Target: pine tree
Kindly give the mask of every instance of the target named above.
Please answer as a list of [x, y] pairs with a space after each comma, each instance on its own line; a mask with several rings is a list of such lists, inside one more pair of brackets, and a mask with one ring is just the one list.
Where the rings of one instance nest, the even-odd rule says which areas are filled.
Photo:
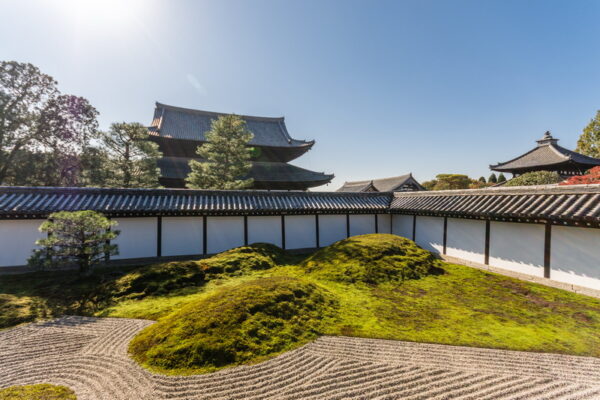
[[495, 174], [496, 173], [492, 173], [488, 179], [489, 184], [490, 183], [495, 183], [493, 184], [497, 183], [497, 178]]
[[244, 189], [252, 186], [253, 180], [246, 177], [251, 167], [250, 161], [253, 148], [248, 147], [249, 141], [253, 138], [253, 134], [247, 130], [245, 121], [236, 115], [224, 115], [213, 121], [211, 129], [206, 135], [206, 143], [198, 147], [197, 152], [202, 161], [191, 160], [190, 165], [191, 171], [186, 180], [188, 188], [199, 189]]
[[497, 180], [497, 183], [501, 183], [506, 182], [506, 179], [504, 175], [502, 174], [504, 173], [500, 173]]
[[596, 115], [584, 129], [577, 143], [576, 151], [589, 156], [593, 157], [600, 158], [600, 110], [598, 110]]
[[479, 179], [479, 182], [486, 183], [486, 181], [485, 177], [481, 176]]

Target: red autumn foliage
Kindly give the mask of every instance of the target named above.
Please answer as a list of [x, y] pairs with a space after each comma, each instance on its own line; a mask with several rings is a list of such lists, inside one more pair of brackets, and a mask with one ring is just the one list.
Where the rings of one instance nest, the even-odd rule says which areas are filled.
[[568, 185], [591, 184], [600, 184], [600, 165], [589, 170], [586, 175], [575, 176], [571, 177], [565, 181], [561, 182], [560, 185]]

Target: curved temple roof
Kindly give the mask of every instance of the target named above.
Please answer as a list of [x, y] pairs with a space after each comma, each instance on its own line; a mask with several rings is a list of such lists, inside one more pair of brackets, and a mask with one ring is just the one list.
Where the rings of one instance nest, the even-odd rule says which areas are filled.
[[534, 170], [567, 163], [581, 164], [584, 168], [590, 168], [594, 166], [600, 165], [600, 159], [591, 157], [563, 148], [557, 144], [558, 140], [552, 137], [550, 132], [546, 132], [543, 138], [537, 141], [538, 146], [522, 155], [506, 162], [493, 165], [489, 165], [491, 170], [503, 172]]
[[[177, 107], [163, 104], [157, 102], [152, 122], [149, 128], [150, 135], [178, 139], [205, 141], [205, 133], [210, 130], [212, 121], [225, 114], [221, 113]], [[315, 142], [293, 139], [289, 134], [285, 124], [284, 117], [274, 118], [239, 115], [246, 121], [247, 128], [254, 134], [254, 138], [249, 143], [254, 146], [281, 147], [305, 147], [307, 151]]]
[[345, 182], [343, 186], [336, 190], [339, 192], [365, 192], [374, 191], [385, 192], [400, 191], [404, 185], [409, 184], [416, 187], [419, 190], [425, 190], [414, 178], [411, 173], [400, 176], [379, 179], [360, 181], [355, 181]]

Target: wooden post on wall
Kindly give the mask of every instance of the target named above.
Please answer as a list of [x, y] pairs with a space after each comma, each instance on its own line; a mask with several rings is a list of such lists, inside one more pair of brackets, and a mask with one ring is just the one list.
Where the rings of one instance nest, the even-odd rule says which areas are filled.
[[245, 214], [243, 218], [244, 230], [244, 245], [247, 246], [248, 244], [248, 216], [246, 215]]
[[552, 226], [550, 223], [546, 223], [545, 228], [544, 252], [544, 278], [550, 278], [551, 272], [551, 240]]
[[413, 219], [412, 234], [412, 240], [415, 241], [416, 241], [416, 224], [417, 216], [415, 215], [413, 215]]
[[447, 217], [444, 217], [443, 232], [443, 254], [446, 255], [447, 251], [447, 221], [448, 223]]
[[283, 215], [281, 215], [281, 229], [282, 245], [282, 249], [284, 249], [286, 248], [286, 244], [285, 225], [285, 216]]
[[490, 220], [486, 220], [485, 233], [485, 249], [484, 264], [489, 265], [490, 245]]
[[[105, 251], [104, 258], [105, 263], [108, 263], [110, 260], [110, 253]], [[107, 246], [110, 245], [110, 240], [106, 240], [105, 243]], [[107, 230], [109, 232], [112, 230], [110, 225]], [[110, 222], [111, 218], [109, 217], [107, 217]]]
[[346, 233], [348, 239], [350, 236], [350, 214], [346, 214]]
[[378, 230], [379, 232], [378, 225], [378, 214], [374, 214], [375, 220], [375, 233], [379, 233]]
[[203, 254], [206, 255], [207, 253], [207, 216], [203, 216]]
[[156, 249], [157, 257], [161, 257], [162, 253], [162, 216], [158, 216], [157, 219], [157, 240]]
[[319, 219], [319, 215], [317, 214], [315, 214], [315, 218], [316, 236], [316, 247], [319, 248], [320, 248], [320, 236]]

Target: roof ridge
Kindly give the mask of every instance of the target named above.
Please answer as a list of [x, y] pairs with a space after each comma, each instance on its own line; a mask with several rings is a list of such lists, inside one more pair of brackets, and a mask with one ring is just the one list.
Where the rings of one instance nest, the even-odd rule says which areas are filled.
[[227, 115], [235, 115], [245, 119], [257, 120], [258, 121], [281, 122], [285, 120], [285, 116], [277, 117], [268, 117], [247, 115], [241, 114], [210, 111], [182, 107], [164, 104], [165, 103], [155, 102], [156, 107], [159, 108], [171, 109], [171, 110], [189, 113], [193, 114], [212, 115], [220, 116]]
[[449, 196], [462, 195], [466, 196], [479, 195], [502, 195], [525, 194], [554, 194], [577, 193], [600, 193], [600, 184], [570, 185], [563, 185], [553, 184], [551, 185], [520, 186], [504, 187], [506, 186], [492, 187], [481, 189], [467, 189], [451, 190], [429, 191], [399, 192], [394, 192], [395, 197], [408, 197], [431, 196]]

